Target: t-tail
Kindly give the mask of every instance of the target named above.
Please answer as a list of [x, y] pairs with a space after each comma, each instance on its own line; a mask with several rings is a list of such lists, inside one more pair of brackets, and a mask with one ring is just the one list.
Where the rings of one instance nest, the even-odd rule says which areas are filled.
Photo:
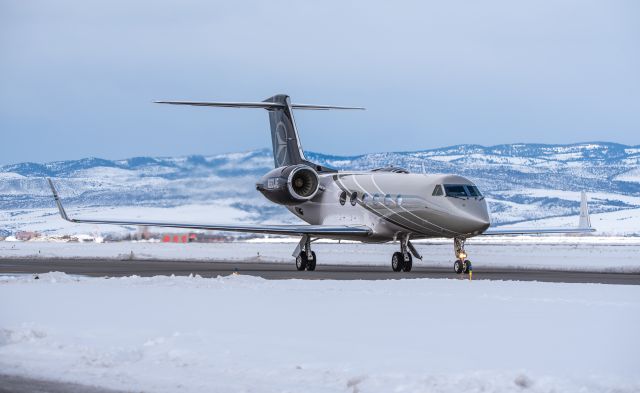
[[288, 95], [279, 94], [258, 102], [198, 102], [176, 101], [156, 101], [156, 103], [179, 105], [243, 108], [263, 108], [269, 112], [274, 162], [275, 168], [301, 164], [310, 165], [319, 172], [328, 172], [334, 170], [311, 162], [306, 159], [300, 140], [293, 113], [293, 109], [316, 110], [348, 109], [365, 110], [360, 107], [352, 107], [321, 105], [292, 104]]

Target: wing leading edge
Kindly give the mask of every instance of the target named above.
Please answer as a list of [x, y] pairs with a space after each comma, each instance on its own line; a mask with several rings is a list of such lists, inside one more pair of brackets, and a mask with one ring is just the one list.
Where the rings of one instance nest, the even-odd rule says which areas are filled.
[[482, 233], [482, 235], [516, 235], [539, 234], [583, 234], [595, 232], [595, 229], [591, 227], [590, 217], [589, 216], [586, 194], [583, 190], [581, 194], [581, 198], [579, 222], [578, 226], [573, 228], [524, 228], [502, 229], [498, 228], [494, 229], [489, 229]]
[[179, 223], [124, 220], [75, 219], [68, 216], [62, 204], [61, 200], [51, 179], [47, 178], [49, 184], [61, 217], [67, 221], [75, 223], [101, 224], [122, 225], [151, 226], [174, 228], [204, 230], [211, 230], [252, 233], [284, 235], [307, 235], [317, 237], [362, 236], [367, 238], [371, 233], [371, 229], [365, 226], [335, 226], [313, 225], [236, 225], [214, 224]]
[[498, 229], [489, 229], [480, 235], [516, 235], [539, 234], [582, 234], [594, 232], [596, 230], [593, 228], [542, 228], [538, 229], [534, 228], [526, 228], [502, 229], [496, 228]]

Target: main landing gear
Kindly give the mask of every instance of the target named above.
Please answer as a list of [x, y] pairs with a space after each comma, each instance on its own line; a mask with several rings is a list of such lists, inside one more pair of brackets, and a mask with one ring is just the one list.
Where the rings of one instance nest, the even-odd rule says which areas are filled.
[[468, 274], [471, 278], [472, 272], [472, 266], [471, 262], [467, 259], [467, 254], [464, 248], [465, 240], [464, 238], [454, 238], [454, 249], [455, 255], [457, 259], [454, 263], [454, 270], [458, 275], [463, 273]]
[[404, 271], [405, 272], [410, 272], [412, 268], [412, 255], [421, 260], [422, 257], [413, 246], [409, 240], [409, 235], [404, 235], [400, 242], [400, 252], [395, 252], [392, 257], [391, 266], [393, 271], [396, 272]]
[[412, 257], [410, 253], [395, 252], [392, 257], [392, 270], [395, 272], [405, 271], [406, 272], [410, 272], [412, 268]]
[[308, 235], [304, 235], [301, 240], [297, 247], [294, 251], [293, 256], [296, 257], [296, 267], [298, 271], [314, 271], [316, 267], [316, 254], [311, 249], [311, 240]]

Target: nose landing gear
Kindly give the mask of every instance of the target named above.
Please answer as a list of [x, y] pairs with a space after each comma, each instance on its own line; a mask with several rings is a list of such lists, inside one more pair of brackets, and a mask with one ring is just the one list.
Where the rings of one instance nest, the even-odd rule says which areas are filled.
[[454, 249], [455, 255], [457, 259], [454, 263], [454, 269], [455, 273], [460, 274], [464, 273], [469, 275], [470, 280], [472, 276], [472, 266], [471, 262], [467, 259], [467, 254], [464, 248], [465, 240], [467, 239], [461, 238], [454, 238]]

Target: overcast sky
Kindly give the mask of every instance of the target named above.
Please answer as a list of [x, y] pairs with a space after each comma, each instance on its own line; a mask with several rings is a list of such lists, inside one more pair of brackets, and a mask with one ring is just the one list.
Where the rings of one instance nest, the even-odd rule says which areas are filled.
[[428, 1], [412, 2], [335, 1], [310, 2], [294, 1], [50, 1], [0, 0], [0, 164], [27, 161], [39, 162], [95, 156], [106, 158], [222, 153], [270, 146], [267, 114], [264, 110], [173, 107], [151, 103], [159, 99], [257, 101], [278, 93], [290, 94], [293, 102], [365, 106], [367, 112], [298, 112], [296, 117], [303, 145], [308, 150], [339, 154], [413, 150], [465, 143], [488, 145], [517, 142], [562, 143], [601, 140], [640, 145], [640, 1]]

